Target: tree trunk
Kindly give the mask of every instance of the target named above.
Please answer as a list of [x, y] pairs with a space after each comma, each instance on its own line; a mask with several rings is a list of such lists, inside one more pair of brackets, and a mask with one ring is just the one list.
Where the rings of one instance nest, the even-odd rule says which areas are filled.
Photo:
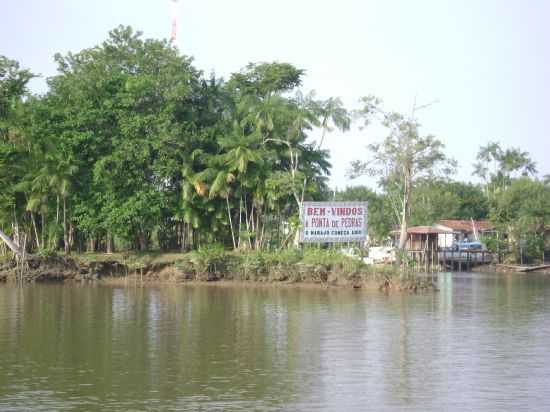
[[40, 241], [37, 228], [36, 221], [34, 214], [31, 210], [30, 213], [30, 214], [33, 227], [35, 233], [35, 237], [38, 251], [41, 247]]
[[299, 210], [299, 221], [294, 238], [294, 247], [298, 248], [300, 245], [300, 236], [302, 227], [303, 215], [303, 208], [302, 205], [304, 204], [297, 199], [298, 206]]
[[[327, 126], [323, 126], [323, 129], [321, 139], [317, 148], [317, 152], [318, 151], [320, 150], [322, 146], [326, 135], [327, 130]], [[322, 125], [326, 125], [328, 126], [327, 121], [327, 116], [325, 116], [323, 120]]]
[[248, 245], [251, 250], [252, 248], [252, 246], [250, 236], [249, 218], [248, 213], [248, 207], [246, 199], [246, 192], [244, 195], [244, 204], [245, 222], [246, 232], [246, 237], [248, 241]]
[[139, 250], [142, 251], [146, 251], [147, 249], [147, 237], [145, 232], [141, 231], [140, 231], [138, 235]]
[[[250, 219], [249, 230], [250, 247], [251, 249], [254, 247], [251, 240], [252, 234], [253, 233], [255, 234], [256, 229], [255, 220], [255, 209], [253, 205], [251, 207]], [[252, 204], [254, 203], [252, 202], [251, 202]]]
[[238, 248], [237, 247], [235, 235], [233, 226], [232, 222], [231, 209], [230, 211], [229, 199], [228, 201], [229, 196], [227, 196], [226, 199], [227, 211], [230, 225], [231, 231], [232, 240], [234, 249]]
[[67, 222], [66, 203], [66, 199], [64, 196], [63, 201], [63, 230], [64, 244], [64, 248], [65, 254], [69, 254], [70, 253], [70, 249], [69, 236]]
[[238, 236], [238, 240], [237, 247], [239, 250], [241, 246], [241, 242], [242, 224], [242, 193], [240, 198], [239, 205], [239, 225], [238, 230], [239, 228]]
[[399, 267], [401, 265], [402, 259], [406, 251], [406, 248], [408, 235], [407, 231], [408, 227], [408, 220], [410, 213], [410, 207], [411, 181], [411, 172], [408, 167], [405, 173], [405, 180], [404, 185], [402, 206], [400, 236], [398, 248], [398, 252], [396, 258], [396, 263]]
[[396, 263], [399, 267], [400, 266], [402, 262], [402, 257], [404, 254], [406, 250], [406, 245], [408, 236], [407, 229], [407, 222], [405, 218], [403, 218], [401, 224], [400, 233], [400, 237], [398, 247], [398, 252], [396, 256]]
[[187, 248], [187, 224], [183, 220], [181, 223], [181, 251], [184, 252]]
[[15, 255], [21, 256], [22, 253], [19, 246], [14, 242], [13, 242], [11, 238], [5, 234], [1, 229], [0, 231], [0, 239], [2, 239], [5, 244], [10, 248]]
[[46, 246], [45, 239], [46, 241], [45, 234], [46, 228], [45, 219], [45, 215], [44, 210], [41, 214], [41, 242], [44, 248], [46, 248]]
[[111, 233], [109, 232], [107, 232], [106, 243], [106, 253], [108, 254], [112, 254], [114, 251], [113, 241], [113, 237]]
[[88, 251], [93, 253], [94, 252], [96, 251], [96, 237], [92, 235], [91, 237], [90, 235]]
[[68, 236], [69, 250], [69, 254], [72, 249], [74, 245], [74, 237], [75, 233], [74, 229], [75, 229], [73, 224], [69, 222], [68, 227], [68, 232], [69, 232]]
[[260, 222], [261, 209], [256, 211], [256, 215], [255, 234], [255, 248], [260, 250], [261, 246], [261, 220]]

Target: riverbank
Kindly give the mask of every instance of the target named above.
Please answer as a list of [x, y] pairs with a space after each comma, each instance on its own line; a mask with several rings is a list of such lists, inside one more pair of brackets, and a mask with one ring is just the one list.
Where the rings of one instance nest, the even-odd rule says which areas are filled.
[[380, 290], [385, 292], [402, 291], [418, 292], [435, 289], [430, 281], [414, 276], [407, 276], [405, 280], [401, 279], [397, 270], [387, 265], [374, 266], [365, 264], [359, 260], [342, 254], [336, 251], [312, 249], [269, 252], [248, 251], [244, 252], [231, 252], [216, 248], [184, 253], [102, 254], [84, 254], [69, 256], [34, 257], [28, 260], [26, 270], [22, 273], [18, 270], [13, 261], [0, 262], [0, 281], [46, 282], [51, 281], [100, 282], [112, 284], [166, 284], [189, 283], [235, 285], [241, 286], [250, 285], [313, 286]]
[[482, 265], [473, 267], [471, 271], [478, 272], [484, 272], [488, 273], [492, 272], [501, 273], [512, 273], [523, 274], [532, 273], [545, 274], [550, 275], [550, 269], [549, 265], [535, 265], [533, 266], [525, 265], [497, 264], [490, 264], [486, 265]]

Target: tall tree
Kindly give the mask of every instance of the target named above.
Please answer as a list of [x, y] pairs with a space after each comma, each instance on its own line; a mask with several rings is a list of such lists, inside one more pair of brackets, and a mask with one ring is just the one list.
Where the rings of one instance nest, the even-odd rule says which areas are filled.
[[[78, 202], [91, 202], [92, 209], [97, 209], [98, 219], [89, 220], [85, 223], [102, 222], [100, 226], [87, 230], [103, 234], [108, 245], [113, 233], [129, 242], [134, 242], [142, 250], [146, 249], [156, 227], [162, 223], [168, 189], [176, 190], [171, 175], [166, 175], [168, 162], [178, 161], [169, 149], [182, 145], [188, 135], [200, 132], [201, 88], [199, 76], [186, 58], [165, 41], [144, 40], [139, 32], [122, 26], [110, 32], [109, 37], [102, 45], [65, 56], [57, 55], [59, 75], [50, 80], [51, 91], [47, 97], [51, 114], [60, 120], [52, 133], [63, 136], [60, 146], [63, 152], [87, 166], [79, 169], [81, 174], [75, 180], [81, 184], [75, 187], [74, 208], [79, 211], [91, 210]], [[62, 196], [63, 202], [70, 199]]]
[[19, 243], [20, 229], [18, 216], [23, 210], [26, 203], [23, 194], [16, 188], [28, 174], [26, 169], [32, 151], [32, 147], [24, 131], [24, 98], [28, 95], [27, 84], [34, 76], [29, 70], [21, 68], [18, 62], [0, 55], [0, 229], [11, 224], [13, 240], [5, 232], [1, 232], [0, 236], [12, 251], [16, 253], [21, 252]]
[[351, 117], [348, 111], [344, 106], [340, 98], [334, 98], [332, 97], [317, 104], [317, 113], [320, 118], [320, 124], [322, 132], [321, 138], [318, 145], [318, 149], [321, 149], [327, 134], [331, 132], [335, 129], [345, 132], [350, 130], [351, 124]]
[[523, 151], [519, 148], [511, 148], [503, 149], [499, 143], [495, 142], [490, 142], [485, 146], [481, 146], [477, 155], [477, 160], [474, 164], [474, 174], [481, 178], [485, 182], [486, 192], [487, 196], [495, 196], [497, 192], [503, 192], [509, 187], [513, 179], [523, 176], [534, 176], [537, 172], [536, 163], [532, 160], [527, 152]]
[[527, 253], [534, 257], [544, 259], [543, 254], [547, 243], [550, 226], [550, 188], [539, 181], [526, 177], [522, 177], [513, 181], [508, 189], [497, 198], [491, 210], [491, 219], [500, 231], [509, 235], [513, 248], [514, 253], [518, 256], [520, 242], [524, 241], [527, 245]]
[[457, 219], [468, 220], [472, 219], [479, 220], [488, 218], [489, 210], [489, 203], [483, 191], [479, 186], [469, 183], [453, 181], [436, 177], [436, 178], [419, 179], [412, 197], [411, 225], [430, 225], [441, 219]]
[[[323, 175], [328, 173], [329, 164], [326, 159], [327, 154], [307, 143], [308, 132], [319, 126], [320, 104], [312, 101], [311, 94], [305, 98], [298, 92], [293, 100], [287, 95], [301, 85], [303, 71], [285, 63], [263, 63], [255, 65], [250, 65], [243, 71], [232, 76], [228, 84], [234, 95], [237, 102], [235, 115], [244, 134], [259, 134], [264, 142], [260, 149], [263, 157], [267, 160], [263, 174], [256, 187], [260, 191], [256, 191], [251, 203], [258, 202], [259, 205], [265, 205], [268, 199], [272, 202], [282, 199], [293, 198], [298, 212], [305, 197], [309, 191], [323, 184]], [[259, 216], [252, 209], [250, 216]], [[328, 128], [329, 113], [325, 124]]]
[[397, 263], [401, 262], [401, 256], [405, 251], [407, 239], [407, 231], [411, 215], [412, 197], [418, 179], [432, 177], [441, 172], [447, 172], [455, 164], [447, 158], [443, 151], [444, 146], [442, 142], [432, 135], [421, 136], [420, 131], [420, 125], [416, 118], [416, 113], [421, 107], [414, 107], [410, 116], [405, 116], [399, 113], [386, 111], [382, 108], [380, 100], [372, 96], [362, 99], [363, 107], [358, 111], [358, 115], [367, 125], [374, 119], [379, 119], [389, 133], [382, 143], [369, 144], [367, 147], [370, 153], [370, 159], [353, 161], [348, 174], [352, 179], [362, 175], [379, 176], [380, 184], [392, 201], [394, 212], [400, 223], [399, 253]]

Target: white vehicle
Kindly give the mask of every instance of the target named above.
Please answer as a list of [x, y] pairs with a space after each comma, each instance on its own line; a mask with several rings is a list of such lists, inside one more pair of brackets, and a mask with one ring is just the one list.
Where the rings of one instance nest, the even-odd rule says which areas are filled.
[[395, 248], [386, 246], [384, 247], [369, 247], [369, 260], [373, 263], [393, 263], [396, 259]]

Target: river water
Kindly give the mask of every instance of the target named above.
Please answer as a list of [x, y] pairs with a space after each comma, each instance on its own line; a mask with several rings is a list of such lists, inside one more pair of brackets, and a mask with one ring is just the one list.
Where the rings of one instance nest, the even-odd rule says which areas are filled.
[[395, 296], [359, 291], [277, 287], [251, 288], [205, 286], [123, 287], [63, 285], [0, 286], [0, 411], [196, 410], [201, 411], [437, 411], [489, 411], [550, 410], [550, 275], [463, 274], [438, 274], [438, 294]]

